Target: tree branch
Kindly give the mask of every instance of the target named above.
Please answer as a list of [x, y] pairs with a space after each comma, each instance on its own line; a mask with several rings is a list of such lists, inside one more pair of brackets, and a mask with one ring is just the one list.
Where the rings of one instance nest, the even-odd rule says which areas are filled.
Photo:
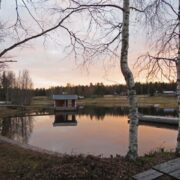
[[74, 13], [75, 13], [84, 9], [85, 8], [78, 8], [76, 9], [75, 9], [66, 15], [57, 25], [45, 30], [42, 32], [37, 34], [24, 39], [25, 40], [18, 41], [20, 42], [15, 43], [9, 47], [5, 49], [1, 52], [0, 53], [0, 57], [1, 57], [8, 52], [13, 49], [20, 45], [25, 43], [31, 40], [42, 36], [48, 33], [49, 32], [50, 32], [56, 29], [69, 17]]

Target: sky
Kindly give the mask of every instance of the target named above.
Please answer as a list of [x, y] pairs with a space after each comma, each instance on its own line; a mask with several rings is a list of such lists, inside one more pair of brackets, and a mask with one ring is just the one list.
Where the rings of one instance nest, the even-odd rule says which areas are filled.
[[[109, 59], [105, 60], [99, 59], [99, 61], [93, 61], [87, 66], [82, 65], [81, 62], [77, 62], [74, 58], [68, 57], [64, 58], [59, 54], [58, 50], [50, 50], [46, 49], [42, 46], [43, 47], [37, 47], [25, 49], [24, 48], [17, 53], [17, 49], [14, 56], [17, 61], [18, 62], [10, 63], [8, 69], [14, 71], [18, 74], [19, 71], [26, 69], [30, 72], [31, 77], [33, 81], [34, 87], [48, 87], [52, 86], [65, 85], [69, 83], [73, 85], [86, 85], [91, 83], [96, 84], [94, 83], [102, 82], [108, 85], [115, 84], [124, 83], [124, 79], [120, 70], [119, 60], [117, 60], [109, 63]], [[140, 77], [135, 78], [138, 80]], [[134, 60], [131, 66], [133, 66]]]
[[[75, 60], [73, 55], [67, 56], [67, 52], [65, 48], [69, 41], [68, 35], [63, 31], [59, 31], [61, 32], [51, 34], [51, 40], [47, 40], [43, 45], [44, 40], [43, 38], [39, 38], [30, 42], [22, 47], [15, 49], [7, 55], [18, 61], [9, 64], [8, 70], [11, 70], [18, 74], [18, 72], [26, 68], [30, 73], [35, 88], [47, 88], [53, 86], [58, 86], [65, 85], [69, 83], [73, 85], [86, 85], [91, 83], [96, 84], [94, 83], [102, 82], [107, 85], [114, 84], [125, 83], [122, 74], [120, 70], [119, 59], [114, 60], [110, 61], [109, 58], [99, 57], [90, 62], [88, 65], [82, 65], [82, 61], [81, 58]], [[147, 42], [143, 27], [135, 25], [133, 19], [132, 24], [130, 31], [130, 39], [129, 62], [130, 66], [134, 73], [136, 81], [145, 81], [145, 75], [137, 76], [137, 69], [133, 69], [133, 66], [137, 57], [141, 55], [146, 51], [147, 47]], [[12, 0], [6, 0], [2, 2], [2, 7], [0, 11], [0, 21], [8, 24], [12, 24], [9, 22], [13, 22], [15, 17], [14, 5]], [[22, 9], [20, 15], [24, 18], [23, 21], [30, 30], [38, 31], [38, 26], [32, 23], [30, 17]], [[85, 20], [82, 24], [83, 19], [77, 15], [74, 20], [70, 20], [76, 23], [71, 22], [71, 28], [74, 28], [76, 31], [80, 26], [83, 30], [83, 26], [87, 26]], [[38, 12], [39, 16], [51, 23], [55, 22], [57, 19], [56, 15], [52, 19], [48, 16], [43, 16], [41, 11]], [[13, 38], [9, 39], [7, 38], [3, 43], [1, 47], [5, 48], [14, 42]], [[54, 40], [54, 39], [58, 40], [58, 44]], [[26, 37], [25, 36], [22, 32], [22, 37]]]

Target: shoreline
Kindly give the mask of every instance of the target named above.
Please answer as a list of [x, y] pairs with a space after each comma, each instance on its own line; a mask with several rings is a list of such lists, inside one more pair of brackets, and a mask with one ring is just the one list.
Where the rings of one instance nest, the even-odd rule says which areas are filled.
[[136, 161], [131, 161], [119, 155], [108, 157], [89, 155], [86, 156], [81, 154], [75, 155], [71, 155], [55, 153], [44, 151], [37, 151], [37, 148], [27, 149], [29, 148], [20, 145], [20, 146], [10, 140], [6, 141], [5, 139], [0, 137], [0, 175], [2, 179], [53, 179], [105, 179], [109, 180], [114, 179], [131, 179], [132, 176], [138, 173], [148, 169], [155, 165], [166, 161], [175, 158], [175, 152], [168, 152], [161, 150], [150, 153], [142, 157], [138, 157]]
[[[47, 110], [52, 105], [53, 101], [47, 98], [49, 97], [34, 97], [31, 105], [29, 106], [22, 106], [24, 107], [18, 106], [1, 106], [0, 109], [0, 118], [9, 116], [20, 115], [26, 113], [41, 112]], [[80, 106], [85, 106], [104, 107], [128, 107], [128, 105], [127, 96], [110, 96], [106, 97], [87, 98], [80, 100], [78, 100], [77, 105]], [[161, 96], [155, 97], [157, 96], [152, 97], [144, 95], [145, 96], [140, 95], [142, 96], [138, 96], [139, 101], [138, 106], [139, 108], [144, 107], [154, 107], [158, 106], [160, 108], [172, 108], [176, 109], [177, 107], [176, 101], [176, 97]]]
[[[131, 161], [122, 156], [119, 155], [107, 157], [91, 155], [85, 155], [81, 154], [73, 155], [68, 155], [50, 151], [29, 145], [22, 144], [4, 137], [0, 136], [0, 176], [3, 179], [71, 179], [95, 179], [99, 180], [103, 179], [107, 180], [116, 179], [131, 179], [132, 176], [138, 173], [148, 169], [155, 165], [166, 161], [175, 158], [175, 153], [171, 151], [168, 152], [163, 149], [158, 150], [150, 153], [142, 157], [138, 157], [136, 161]], [[5, 108], [0, 110], [0, 114], [1, 118], [9, 116], [20, 115], [36, 112], [42, 111], [52, 102], [48, 100], [44, 100], [36, 98], [33, 102], [31, 106], [28, 106], [22, 109], [19, 106], [17, 109]], [[116, 97], [112, 98], [94, 98], [90, 101], [89, 99], [85, 99], [79, 102], [79, 105], [101, 107], [119, 107], [122, 102], [119, 102], [119, 98]], [[155, 102], [158, 102], [159, 98], [157, 98]], [[101, 106], [104, 102], [106, 106]], [[167, 100], [165, 98], [163, 101]], [[126, 103], [124, 103], [125, 108]], [[96, 105], [93, 103], [96, 102]]]

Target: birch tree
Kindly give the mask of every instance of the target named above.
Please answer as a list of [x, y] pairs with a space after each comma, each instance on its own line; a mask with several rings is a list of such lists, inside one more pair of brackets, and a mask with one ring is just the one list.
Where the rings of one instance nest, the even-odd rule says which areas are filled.
[[[122, 6], [121, 8], [121, 4], [110, 2], [108, 5], [108, 1], [101, 1], [98, 3], [90, 3], [85, 4], [82, 2], [73, 0], [72, 2], [76, 5], [82, 8], [86, 8], [86, 10], [91, 11], [89, 15], [94, 22], [102, 31], [106, 32], [106, 26], [102, 22], [102, 18], [104, 23], [108, 25], [110, 30], [102, 36], [93, 42], [83, 43], [83, 49], [85, 53], [89, 57], [94, 58], [95, 55], [108, 52], [108, 55], [114, 55], [119, 61], [120, 67], [124, 77], [128, 90], [129, 112], [130, 125], [129, 126], [129, 150], [127, 154], [128, 159], [136, 160], [137, 155], [138, 143], [137, 145], [138, 112], [136, 95], [135, 84], [133, 74], [129, 67], [128, 63], [129, 45], [129, 37], [130, 15], [130, 10], [135, 10], [141, 13], [141, 11], [134, 7], [130, 6], [130, 0], [123, 0]], [[115, 21], [109, 21], [107, 16], [114, 13], [119, 16], [119, 20]], [[107, 41], [107, 35], [115, 31], [116, 33], [115, 35], [110, 37], [111, 39]], [[77, 42], [76, 39], [80, 39], [73, 33], [73, 39], [75, 36], [75, 42]], [[99, 19], [97, 14], [103, 15], [101, 14], [106, 13]], [[91, 20], [89, 26], [91, 26]], [[103, 41], [105, 43], [99, 43]], [[122, 18], [120, 21], [120, 16]], [[113, 49], [114, 45], [116, 47]]]
[[[177, 79], [177, 99], [178, 109], [179, 123], [176, 152], [177, 155], [180, 155], [180, 1], [176, 0], [177, 1], [157, 0], [152, 0], [146, 7], [144, 12], [146, 16], [146, 25], [152, 28], [151, 31], [152, 32], [151, 37], [154, 42], [153, 47], [151, 52], [147, 52], [144, 56], [139, 57], [138, 61], [136, 65], [143, 71], [147, 71], [147, 78], [153, 78], [161, 76], [161, 78], [165, 78], [171, 81], [175, 78]], [[157, 37], [153, 38], [152, 34]]]
[[123, 15], [123, 19], [122, 38], [122, 43], [121, 54], [120, 63], [122, 72], [126, 81], [126, 82], [128, 89], [128, 95], [130, 116], [129, 137], [129, 151], [127, 155], [127, 157], [134, 160], [137, 156], [137, 136], [138, 114], [137, 102], [136, 95], [135, 85], [133, 75], [128, 65], [128, 58], [129, 38], [129, 15], [130, 13], [129, 0], [124, 0], [123, 3], [123, 10], [124, 8]]
[[[131, 6], [134, 2], [138, 2], [134, 0], [126, 0], [115, 2], [110, 0], [90, 1], [83, 1], [70, 0], [63, 6], [61, 6], [61, 3], [57, 3], [55, 7], [50, 8], [54, 14], [58, 21], [51, 26], [47, 25], [45, 27], [38, 20], [35, 15], [31, 13], [30, 9], [27, 3], [33, 3], [33, 1], [27, 1], [21, 0], [21, 5], [23, 5], [25, 9], [31, 18], [38, 28], [38, 32], [34, 33], [35, 32], [31, 33], [22, 22], [23, 22], [19, 12], [19, 8], [18, 3], [20, 1], [15, 0], [16, 16], [16, 22], [13, 27], [15, 27], [15, 32], [19, 32], [24, 36], [20, 36], [17, 34], [19, 38], [16, 42], [5, 48], [0, 51], [0, 58], [5, 57], [6, 54], [12, 50], [32, 40], [46, 35], [53, 31], [57, 30], [61, 30], [67, 33], [69, 37], [69, 39], [71, 50], [76, 58], [80, 55], [83, 60], [84, 65], [85, 64], [93, 60], [91, 59], [105, 58], [109, 57], [109, 59], [114, 58], [119, 59], [119, 64], [128, 88], [128, 94], [129, 108], [130, 112], [129, 117], [130, 121], [129, 152], [127, 156], [131, 159], [136, 159], [137, 155], [137, 135], [138, 113], [135, 86], [133, 74], [130, 69], [128, 64], [129, 36], [129, 27], [130, 11], [134, 10], [140, 12], [142, 12], [135, 7]], [[72, 19], [78, 15], [87, 18], [86, 27], [86, 33], [85, 38], [70, 26], [68, 22], [72, 20]], [[4, 64], [7, 61], [2, 61]], [[21, 31], [18, 31], [20, 27]]]

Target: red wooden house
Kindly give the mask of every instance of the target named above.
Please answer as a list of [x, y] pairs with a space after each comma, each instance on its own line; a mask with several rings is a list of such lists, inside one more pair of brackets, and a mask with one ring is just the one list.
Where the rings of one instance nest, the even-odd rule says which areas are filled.
[[76, 95], [53, 95], [54, 105], [54, 109], [58, 111], [69, 110], [67, 111], [76, 110], [77, 107], [76, 102], [77, 98], [78, 100], [78, 96]]

